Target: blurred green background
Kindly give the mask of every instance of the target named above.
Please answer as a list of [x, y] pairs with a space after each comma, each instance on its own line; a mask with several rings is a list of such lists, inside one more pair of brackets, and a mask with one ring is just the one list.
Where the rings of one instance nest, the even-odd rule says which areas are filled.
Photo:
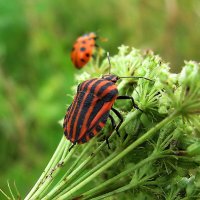
[[[73, 66], [69, 57], [72, 44], [78, 36], [91, 31], [95, 32], [100, 36], [109, 39], [105, 43], [98, 41], [101, 46], [112, 54], [117, 53], [117, 47], [123, 44], [143, 49], [152, 49], [163, 57], [165, 61], [170, 62], [173, 72], [178, 72], [186, 59], [199, 60], [200, 38], [200, 0], [159, 0], [155, 1], [143, 0], [105, 0], [87, 1], [79, 0], [73, 1], [59, 0], [55, 1], [45, 0], [24, 1], [20, 0], [0, 0], [0, 153], [0, 188], [8, 192], [6, 182], [9, 178], [11, 185], [15, 181], [22, 195], [26, 194], [39, 176], [53, 153], [63, 133], [58, 121], [63, 118], [67, 105], [73, 100], [65, 94], [70, 94], [74, 73], [81, 73], [85, 70], [77, 71]], [[4, 198], [0, 194], [0, 199]]]

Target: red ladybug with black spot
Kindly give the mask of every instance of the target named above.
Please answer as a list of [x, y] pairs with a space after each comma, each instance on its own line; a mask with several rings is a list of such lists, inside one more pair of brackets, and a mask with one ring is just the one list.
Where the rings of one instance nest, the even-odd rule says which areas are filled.
[[96, 42], [97, 36], [95, 33], [91, 32], [92, 33], [85, 34], [82, 36], [78, 37], [78, 38], [73, 46], [71, 53], [71, 59], [73, 63], [77, 69], [80, 69], [88, 63], [92, 56], [94, 51], [95, 47], [97, 47]]

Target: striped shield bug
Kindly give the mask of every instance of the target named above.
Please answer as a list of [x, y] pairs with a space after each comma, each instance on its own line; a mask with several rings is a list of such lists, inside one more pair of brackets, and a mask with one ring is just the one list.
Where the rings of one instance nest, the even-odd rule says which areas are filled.
[[[151, 80], [143, 77], [119, 77], [115, 75], [110, 74], [110, 68], [109, 70], [109, 74], [105, 75], [101, 78], [95, 78], [87, 80], [79, 84], [77, 89], [77, 93], [72, 103], [69, 107], [65, 116], [63, 125], [64, 133], [67, 139], [71, 141], [73, 144], [70, 149], [76, 144], [80, 144], [88, 142], [92, 138], [101, 131], [105, 124], [108, 118], [110, 118], [112, 126], [116, 131], [119, 136], [118, 131], [123, 121], [123, 117], [121, 116], [120, 112], [116, 110], [113, 106], [115, 100], [120, 99], [129, 99], [132, 101], [133, 107], [142, 111], [137, 105], [134, 101], [133, 97], [129, 96], [118, 96], [118, 90], [116, 84], [117, 81], [122, 78], [143, 78], [149, 80]], [[116, 127], [114, 119], [110, 113], [111, 109], [116, 115], [120, 121]], [[109, 53], [108, 55], [109, 65], [110, 65]]]

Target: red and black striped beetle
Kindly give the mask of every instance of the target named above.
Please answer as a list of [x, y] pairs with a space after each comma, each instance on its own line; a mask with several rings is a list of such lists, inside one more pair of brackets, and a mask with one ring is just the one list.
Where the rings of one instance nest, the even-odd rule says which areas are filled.
[[[127, 96], [118, 96], [118, 91], [116, 83], [120, 78], [133, 78], [131, 77], [117, 77], [119, 76], [108, 74], [110, 75], [105, 75], [101, 78], [96, 78], [85, 81], [79, 84], [77, 89], [77, 93], [72, 103], [69, 107], [65, 116], [63, 125], [64, 133], [67, 139], [73, 143], [73, 146], [78, 143], [79, 144], [88, 142], [92, 138], [104, 127], [106, 122], [108, 118], [110, 118], [113, 128], [115, 128], [117, 133], [119, 134], [118, 130], [123, 121], [123, 117], [121, 115], [117, 110], [112, 107], [116, 99], [128, 99], [132, 100], [133, 105], [135, 108], [140, 110], [134, 101], [133, 97]], [[110, 114], [110, 110], [112, 110], [120, 120], [119, 124], [116, 126], [113, 118]], [[136, 78], [145, 78], [143, 77], [133, 77]]]

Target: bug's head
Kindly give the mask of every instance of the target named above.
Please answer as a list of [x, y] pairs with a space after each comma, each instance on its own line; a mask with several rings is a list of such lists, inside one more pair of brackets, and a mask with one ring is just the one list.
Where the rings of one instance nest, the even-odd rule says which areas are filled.
[[119, 77], [115, 75], [109, 74], [107, 75], [103, 75], [102, 78], [103, 79], [110, 81], [114, 83], [116, 83], [119, 79]]

